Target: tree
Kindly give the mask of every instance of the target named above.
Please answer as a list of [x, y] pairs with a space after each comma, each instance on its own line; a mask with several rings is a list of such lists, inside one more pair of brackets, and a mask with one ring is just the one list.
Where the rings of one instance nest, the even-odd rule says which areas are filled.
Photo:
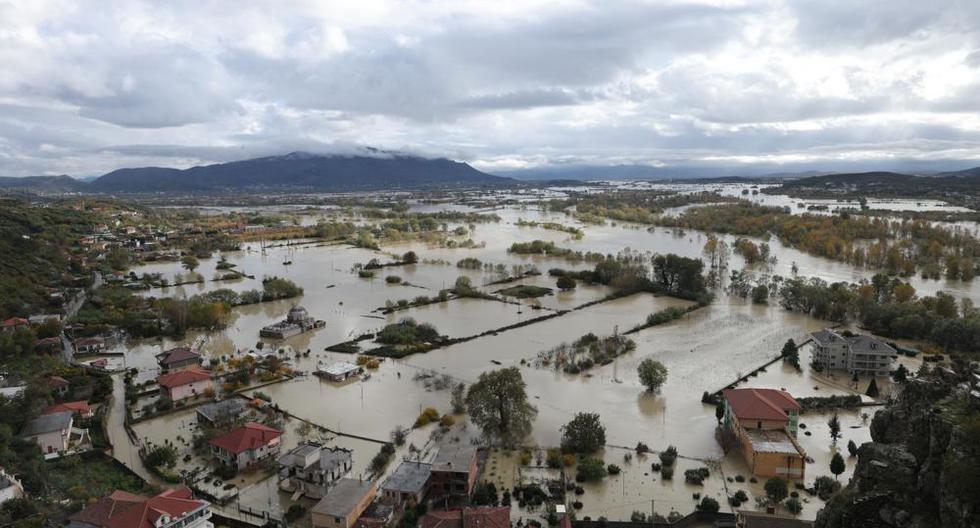
[[907, 382], [908, 378], [908, 369], [904, 365], [900, 364], [896, 370], [892, 373], [893, 380], [897, 383], [903, 383]]
[[710, 497], [703, 497], [700, 502], [697, 506], [697, 510], [704, 512], [711, 513], [716, 513], [719, 511], [720, 507], [719, 503], [714, 499]]
[[847, 445], [847, 448], [850, 455], [852, 457], [856, 456], [858, 451], [858, 447], [854, 441], [850, 439]]
[[803, 506], [801, 502], [798, 498], [793, 497], [788, 500], [785, 505], [788, 511], [795, 515], [797, 515], [802, 512]]
[[592, 453], [604, 446], [606, 439], [604, 426], [600, 422], [600, 416], [596, 413], [584, 413], [580, 412], [567, 424], [561, 428], [562, 434], [561, 446], [565, 451], [579, 453]]
[[402, 262], [406, 264], [415, 264], [418, 262], [418, 258], [417, 254], [413, 251], [407, 251], [402, 257]]
[[764, 489], [768, 498], [772, 501], [774, 505], [777, 505], [788, 496], [788, 487], [787, 483], [784, 479], [777, 477], [772, 477], [767, 480], [764, 486]]
[[183, 268], [190, 272], [192, 272], [199, 266], [199, 262], [195, 255], [187, 255], [182, 257], [181, 261]]
[[454, 385], [451, 392], [451, 405], [453, 413], [458, 414], [462, 414], [466, 412], [466, 404], [465, 400], [466, 396], [466, 388], [464, 383], [459, 383]]
[[583, 482], [597, 481], [606, 476], [607, 470], [601, 459], [589, 457], [583, 457], [578, 464], [576, 475], [576, 481]]
[[866, 391], [866, 395], [872, 398], [876, 398], [879, 396], [880, 392], [876, 383], [876, 381], [873, 377]]
[[831, 472], [835, 475], [836, 480], [846, 469], [846, 464], [843, 458], [839, 452], [835, 452], [833, 456], [830, 463], [830, 468]]
[[792, 365], [798, 370], [801, 370], [799, 359], [799, 355], [798, 348], [793, 339], [789, 339], [784, 345], [781, 351], [781, 356], [783, 360]]
[[563, 291], [569, 291], [575, 289], [577, 285], [575, 279], [567, 275], [562, 275], [557, 278], [556, 284], [557, 288]]
[[533, 421], [537, 414], [537, 409], [528, 402], [525, 384], [517, 367], [512, 367], [481, 373], [477, 381], [469, 387], [465, 402], [472, 420], [482, 431], [486, 440], [492, 444], [501, 444], [505, 446], [513, 446], [520, 442], [530, 433]]
[[715, 415], [717, 420], [720, 425], [725, 414], [725, 405], [723, 401], [719, 401], [716, 405], [715, 410]]
[[840, 421], [837, 412], [827, 421], [831, 437], [834, 444], [836, 444], [839, 437], [840, 437], [841, 427]]
[[648, 358], [642, 361], [638, 367], [637, 371], [641, 382], [649, 391], [657, 391], [667, 379], [667, 368], [658, 361]]

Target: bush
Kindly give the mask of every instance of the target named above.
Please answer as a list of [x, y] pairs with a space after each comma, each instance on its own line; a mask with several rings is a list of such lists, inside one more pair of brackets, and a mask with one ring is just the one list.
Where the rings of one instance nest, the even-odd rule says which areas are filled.
[[662, 480], [672, 480], [674, 472], [674, 468], [671, 466], [662, 466], [660, 470]]
[[306, 508], [299, 504], [291, 505], [285, 514], [285, 520], [290, 523], [293, 523], [299, 520], [304, 516], [306, 512]]
[[583, 457], [579, 462], [576, 475], [576, 481], [581, 482], [597, 481], [606, 476], [606, 469], [601, 460], [590, 457]]
[[616, 475], [620, 474], [621, 470], [622, 469], [618, 466], [614, 464], [609, 464], [606, 469], [607, 473], [610, 475]]
[[659, 457], [663, 466], [667, 467], [671, 466], [675, 463], [678, 453], [676, 447], [671, 445], [666, 449], [659, 453]]
[[689, 469], [685, 471], [685, 481], [690, 484], [701, 485], [703, 484], [703, 480], [709, 476], [711, 471], [706, 467], [702, 467], [695, 469]]
[[370, 270], [360, 270], [357, 275], [361, 278], [372, 278], [375, 276], [375, 272]]
[[697, 508], [700, 511], [710, 513], [715, 513], [720, 510], [720, 506], [718, 502], [714, 499], [709, 497], [704, 497], [698, 505]]
[[803, 506], [801, 502], [798, 498], [790, 498], [785, 504], [788, 511], [795, 515], [797, 515], [802, 512]]
[[547, 467], [554, 469], [560, 469], [563, 464], [561, 451], [557, 448], [552, 448], [547, 450], [546, 461]]
[[440, 418], [439, 412], [433, 408], [425, 408], [420, 414], [415, 422], [414, 427], [422, 427], [428, 424], [439, 420]]
[[402, 282], [402, 278], [400, 276], [394, 275], [388, 275], [385, 279], [386, 283], [391, 284], [399, 284]]

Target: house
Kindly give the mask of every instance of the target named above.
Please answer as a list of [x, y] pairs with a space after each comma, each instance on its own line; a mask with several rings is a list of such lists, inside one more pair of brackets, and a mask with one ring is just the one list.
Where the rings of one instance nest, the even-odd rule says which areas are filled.
[[344, 381], [359, 374], [363, 373], [362, 367], [348, 362], [337, 362], [325, 368], [318, 367], [314, 374], [320, 377], [337, 382]]
[[48, 381], [48, 384], [51, 390], [52, 394], [60, 398], [66, 396], [70, 391], [70, 382], [64, 378], [59, 376], [51, 376]]
[[316, 528], [350, 528], [354, 526], [360, 516], [364, 513], [376, 496], [375, 482], [345, 478], [337, 481], [326, 494], [311, 510], [312, 526]]
[[40, 416], [27, 423], [21, 433], [21, 437], [32, 439], [40, 446], [43, 453], [50, 453], [67, 451], [70, 445], [73, 423], [73, 412], [62, 411]]
[[104, 338], [96, 336], [97, 337], [84, 337], [75, 339], [74, 343], [74, 347], [77, 354], [99, 354], [105, 352], [106, 346]]
[[815, 522], [802, 520], [793, 517], [771, 514], [765, 512], [747, 511], [737, 511], [736, 528], [811, 528]]
[[202, 362], [202, 358], [200, 354], [190, 347], [177, 347], [163, 352], [156, 355], [157, 361], [161, 368], [161, 372], [165, 373], [177, 371], [196, 366], [200, 366]]
[[281, 431], [255, 422], [249, 422], [209, 441], [213, 456], [222, 464], [240, 469], [256, 463], [266, 458], [278, 455], [281, 445]]
[[30, 325], [41, 325], [46, 323], [52, 320], [56, 322], [61, 322], [61, 314], [36, 314], [28, 317], [28, 321]]
[[174, 402], [202, 395], [208, 389], [214, 390], [210, 372], [199, 367], [191, 367], [186, 369], [159, 375], [156, 381], [160, 388], [160, 395], [169, 398]]
[[432, 463], [429, 493], [433, 498], [462, 499], [470, 496], [476, 483], [478, 467], [478, 454], [476, 446], [467, 442], [447, 440], [443, 440], [438, 447], [438, 451]]
[[71, 412], [76, 418], [88, 418], [93, 416], [94, 414], [87, 401], [83, 400], [78, 401], [68, 402], [52, 405], [42, 411], [42, 415], [46, 415], [61, 412]]
[[778, 476], [785, 478], [803, 479], [805, 474], [806, 454], [796, 440], [801, 405], [784, 390], [747, 388], [743, 389], [728, 389], [723, 392], [725, 413], [723, 419], [725, 439], [739, 449], [754, 475], [766, 477]]
[[35, 342], [35, 350], [42, 353], [61, 353], [63, 345], [61, 336], [53, 336], [41, 339], [40, 339]]
[[831, 329], [824, 329], [810, 334], [812, 345], [811, 349], [813, 362], [828, 370], [845, 370], [852, 374], [881, 377], [889, 375], [893, 364], [897, 356], [897, 351], [893, 347], [870, 336], [864, 335], [841, 335]]
[[13, 332], [19, 328], [29, 328], [29, 323], [28, 319], [16, 317], [12, 317], [0, 322], [0, 331], [5, 332]]
[[505, 505], [500, 507], [467, 507], [457, 510], [440, 510], [427, 512], [419, 521], [419, 528], [510, 528], [510, 507]]
[[395, 506], [410, 506], [421, 503], [427, 491], [431, 475], [432, 465], [418, 461], [403, 461], [381, 486], [383, 503]]
[[394, 516], [394, 508], [375, 499], [361, 515], [356, 522], [356, 528], [384, 528], [390, 524]]
[[166, 490], [152, 498], [117, 490], [69, 517], [67, 528], [212, 528], [210, 505], [207, 501], [196, 499], [188, 488], [182, 487]]
[[196, 412], [199, 424], [205, 423], [211, 426], [229, 422], [242, 415], [246, 412], [246, 403], [240, 398], [230, 398], [221, 401], [197, 407]]
[[260, 337], [265, 337], [277, 339], [285, 339], [317, 328], [321, 328], [325, 326], [325, 322], [321, 320], [316, 320], [308, 314], [307, 309], [297, 305], [291, 308], [287, 315], [286, 319], [271, 325], [266, 326], [260, 329]]
[[279, 482], [280, 488], [291, 493], [299, 492], [310, 498], [317, 499], [324, 497], [332, 485], [350, 472], [352, 465], [352, 450], [340, 448], [326, 448], [316, 443], [305, 443], [293, 449], [278, 459], [279, 468]]
[[21, 482], [12, 475], [7, 473], [3, 468], [0, 468], [0, 505], [10, 500], [24, 497], [25, 493]]

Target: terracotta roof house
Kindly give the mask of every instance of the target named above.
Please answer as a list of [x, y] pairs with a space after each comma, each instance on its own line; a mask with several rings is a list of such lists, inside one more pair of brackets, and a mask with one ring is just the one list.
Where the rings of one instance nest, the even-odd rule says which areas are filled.
[[725, 442], [739, 448], [753, 473], [758, 476], [792, 478], [804, 479], [806, 454], [796, 440], [800, 412], [802, 408], [792, 396], [783, 390], [748, 388], [744, 389], [728, 389], [723, 392], [725, 410], [723, 421]]
[[45, 409], [42, 413], [42, 415], [46, 415], [59, 412], [70, 412], [78, 417], [87, 418], [93, 416], [93, 412], [87, 401], [82, 400], [78, 401], [68, 402], [52, 405]]
[[40, 339], [35, 342], [35, 350], [46, 353], [60, 352], [62, 348], [62, 339], [58, 336], [53, 336], [41, 339]]
[[419, 523], [419, 528], [510, 528], [510, 507], [466, 507], [460, 510], [432, 511], [423, 516]]
[[242, 469], [270, 456], [278, 456], [281, 445], [281, 431], [255, 422], [249, 422], [228, 432], [210, 441], [212, 454], [222, 464]]
[[117, 490], [77, 513], [69, 517], [68, 528], [210, 528], [214, 525], [209, 521], [211, 516], [210, 505], [207, 501], [195, 499], [188, 487], [173, 488], [152, 497], [147, 497]]
[[69, 392], [70, 388], [70, 383], [65, 378], [58, 376], [50, 376], [48, 383], [53, 393], [59, 396], [64, 396]]
[[199, 367], [190, 367], [185, 369], [157, 376], [157, 383], [160, 388], [160, 394], [174, 401], [178, 401], [201, 395], [206, 389], [213, 388], [213, 384], [211, 380], [211, 372]]
[[164, 373], [181, 370], [187, 368], [201, 365], [202, 361], [201, 355], [196, 351], [189, 347], [177, 347], [163, 352], [156, 355], [157, 361]]
[[0, 331], [11, 332], [15, 330], [20, 327], [28, 327], [29, 323], [28, 319], [16, 317], [12, 317], [7, 319], [0, 322]]

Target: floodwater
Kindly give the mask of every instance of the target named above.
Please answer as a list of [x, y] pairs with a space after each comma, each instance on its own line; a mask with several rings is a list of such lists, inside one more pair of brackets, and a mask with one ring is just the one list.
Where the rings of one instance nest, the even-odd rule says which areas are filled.
[[[402, 359], [384, 361], [368, 380], [336, 384], [308, 375], [260, 389], [285, 411], [333, 430], [384, 442], [396, 426], [410, 427], [426, 406], [448, 413], [450, 394], [419, 378], [435, 375], [470, 385], [485, 371], [513, 365], [521, 369], [531, 401], [538, 409], [530, 442], [545, 448], [560, 442], [560, 428], [578, 412], [598, 412], [607, 431], [606, 460], [621, 463], [624, 451], [642, 441], [657, 451], [674, 444], [691, 468], [711, 460], [722, 464], [700, 491], [683, 483], [683, 464], [673, 483], [664, 483], [636, 458], [624, 468], [624, 474], [587, 488], [582, 515], [628, 518], [632, 510], [649, 511], [651, 498], [658, 513], [691, 511], [693, 490], [717, 496], [725, 509], [723, 472], [748, 474], [737, 454], [725, 455], [715, 437], [714, 407], [701, 404], [701, 393], [720, 389], [775, 357], [787, 339], [805, 342], [806, 334], [828, 323], [771, 306], [757, 306], [719, 292], [716, 302], [673, 322], [632, 334], [637, 349], [608, 364], [575, 376], [531, 365], [537, 353], [591, 332], [602, 336], [625, 331], [644, 321], [646, 315], [669, 306], [687, 306], [688, 302], [643, 293], [579, 308], [608, 294], [608, 288], [580, 285], [576, 290], [508, 303], [478, 299], [455, 299], [383, 315], [378, 309], [388, 301], [434, 295], [463, 275], [489, 293], [518, 283], [555, 287], [546, 270], [555, 267], [585, 269], [590, 264], [542, 256], [527, 257], [506, 252], [512, 242], [544, 239], [575, 250], [615, 253], [625, 249], [699, 257], [707, 235], [619, 223], [584, 225], [563, 214], [544, 212], [533, 207], [509, 207], [493, 211], [503, 219], [499, 224], [479, 224], [466, 236], [483, 245], [468, 249], [453, 249], [410, 243], [383, 245], [383, 252], [326, 244], [261, 249], [258, 243], [223, 256], [256, 279], [202, 283], [147, 291], [144, 295], [188, 296], [221, 288], [237, 290], [260, 289], [262, 276], [287, 276], [306, 290], [302, 298], [234, 308], [229, 327], [219, 332], [191, 332], [182, 340], [156, 339], [120, 343], [114, 351], [124, 352], [126, 367], [139, 369], [141, 381], [157, 376], [154, 354], [179, 344], [199, 344], [206, 358], [242, 355], [257, 346], [259, 328], [284, 318], [292, 304], [301, 304], [327, 327], [269, 345], [284, 349], [294, 368], [306, 372], [353, 356], [323, 350], [407, 316], [434, 325], [441, 333], [456, 338], [472, 336], [563, 311], [555, 317]], [[744, 385], [783, 388], [798, 396], [847, 394], [849, 380], [822, 378], [805, 367], [800, 373], [778, 361]], [[788, 276], [795, 261], [801, 276], [819, 276], [829, 281], [869, 279], [873, 272], [805, 254], [769, 240], [778, 263], [764, 273]], [[815, 462], [807, 467], [807, 481], [826, 473], [832, 452], [824, 416], [806, 417], [812, 435], [799, 438]], [[136, 433], [152, 442], [188, 438], [194, 427], [192, 411], [139, 423]], [[499, 277], [481, 270], [461, 270], [454, 263], [466, 256], [507, 267], [534, 265], [543, 273], [511, 283], [487, 285]], [[659, 393], [649, 393], [640, 385], [635, 368], [644, 358], [654, 358], [669, 368], [668, 380]], [[351, 267], [375, 257], [385, 262], [410, 249], [420, 256], [418, 265], [384, 267], [371, 279], [357, 277]], [[972, 283], [912, 280], [921, 294], [942, 290], [980, 302], [980, 289]], [[857, 413], [842, 414], [845, 436], [837, 445], [868, 440], [867, 422]], [[355, 450], [355, 469], [361, 472], [377, 451], [376, 443], [339, 436], [330, 441], [350, 443]], [[582, 228], [586, 235], [579, 241], [562, 232], [514, 225], [520, 219], [557, 222]], [[156, 262], [134, 270], [171, 276], [183, 272], [178, 262]], [[216, 257], [202, 262], [197, 272], [209, 279], [215, 275]], [[803, 517], [812, 518], [820, 507], [818, 499], [808, 500]], [[760, 494], [762, 485], [727, 485]], [[409, 285], [385, 283], [388, 275], [398, 275]], [[745, 264], [733, 254], [730, 268], [741, 269]], [[310, 350], [309, 357], [296, 357], [290, 352]], [[809, 364], [808, 350], [802, 350], [801, 364]], [[418, 208], [438, 208], [442, 204], [421, 204]]]

